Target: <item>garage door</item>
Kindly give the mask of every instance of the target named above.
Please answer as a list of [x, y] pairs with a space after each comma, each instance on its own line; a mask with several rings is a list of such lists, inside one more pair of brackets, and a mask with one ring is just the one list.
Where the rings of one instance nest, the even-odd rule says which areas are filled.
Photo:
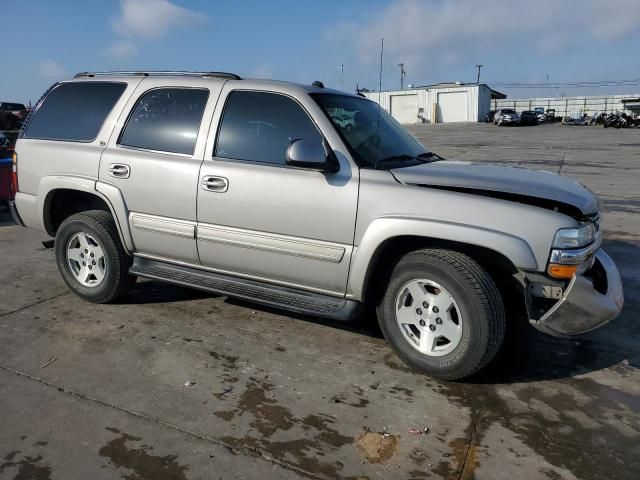
[[407, 124], [410, 123], [414, 124], [417, 123], [418, 109], [418, 100], [417, 102], [418, 95], [413, 94], [411, 95], [399, 95], [391, 96], [391, 114], [398, 122]]
[[437, 119], [439, 123], [450, 122], [468, 122], [467, 99], [467, 92], [452, 92], [444, 93], [438, 93]]

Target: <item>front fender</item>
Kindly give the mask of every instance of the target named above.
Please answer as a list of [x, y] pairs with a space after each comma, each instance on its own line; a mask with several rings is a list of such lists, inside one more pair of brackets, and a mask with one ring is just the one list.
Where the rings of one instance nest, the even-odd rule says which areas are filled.
[[348, 284], [348, 297], [358, 300], [362, 300], [366, 278], [371, 260], [375, 257], [376, 250], [386, 241], [396, 237], [413, 236], [439, 240], [453, 241], [483, 247], [498, 252], [508, 258], [515, 267], [525, 270], [537, 270], [538, 265], [534, 254], [528, 243], [523, 239], [503, 232], [472, 226], [441, 221], [411, 218], [387, 217], [378, 219], [370, 223], [358, 245], [354, 250]]
[[36, 204], [36, 208], [39, 224], [39, 228], [43, 231], [48, 231], [44, 222], [46, 204], [52, 191], [60, 189], [76, 190], [88, 193], [100, 197], [108, 206], [115, 220], [120, 238], [125, 248], [129, 253], [133, 251], [134, 247], [128, 223], [128, 214], [124, 200], [119, 190], [115, 187], [99, 182], [92, 178], [78, 176], [64, 175], [43, 176], [39, 184]]

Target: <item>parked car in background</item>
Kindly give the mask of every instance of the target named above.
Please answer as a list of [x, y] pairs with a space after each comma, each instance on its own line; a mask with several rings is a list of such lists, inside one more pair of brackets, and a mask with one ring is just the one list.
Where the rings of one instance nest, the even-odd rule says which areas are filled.
[[21, 126], [28, 113], [28, 109], [24, 104], [5, 102], [0, 102], [0, 130], [18, 130]]
[[497, 110], [491, 110], [486, 114], [485, 119], [485, 123], [489, 123], [494, 121], [495, 113], [496, 115]]
[[562, 119], [560, 118], [555, 116], [556, 112], [555, 109], [547, 109], [545, 113], [548, 122], [554, 122], [559, 121]]
[[496, 112], [494, 119], [494, 124], [499, 126], [506, 125], [518, 125], [520, 122], [520, 116], [515, 110], [511, 109], [501, 109]]
[[546, 116], [544, 107], [535, 107], [534, 110], [536, 114], [538, 123], [543, 123], [547, 121], [547, 116]]
[[6, 204], [13, 199], [13, 191], [11, 186], [12, 172], [12, 166], [13, 146], [11, 140], [1, 132], [0, 135], [0, 204]]
[[521, 112], [520, 117], [520, 124], [523, 125], [537, 125], [538, 121], [538, 115], [535, 111], [529, 110]]

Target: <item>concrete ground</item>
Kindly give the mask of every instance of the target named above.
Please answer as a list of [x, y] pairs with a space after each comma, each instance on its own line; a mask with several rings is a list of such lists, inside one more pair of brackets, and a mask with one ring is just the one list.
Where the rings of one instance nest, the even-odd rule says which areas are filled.
[[43, 234], [13, 225], [6, 210], [0, 209], [0, 479], [213, 479], [374, 478], [413, 479], [640, 479], [640, 281], [640, 131], [554, 125], [523, 128], [502, 128], [482, 124], [419, 126], [411, 129], [428, 147], [447, 158], [496, 162], [553, 171], [578, 178], [604, 198], [605, 246], [620, 266], [625, 282], [626, 306], [622, 316], [607, 326], [575, 340], [553, 340], [526, 327], [515, 332], [493, 367], [471, 383], [443, 383], [412, 372], [397, 360], [369, 316], [351, 326], [301, 318], [240, 302], [153, 282], [140, 282], [118, 305], [88, 305], [70, 293], [57, 272], [52, 250], [42, 247]]

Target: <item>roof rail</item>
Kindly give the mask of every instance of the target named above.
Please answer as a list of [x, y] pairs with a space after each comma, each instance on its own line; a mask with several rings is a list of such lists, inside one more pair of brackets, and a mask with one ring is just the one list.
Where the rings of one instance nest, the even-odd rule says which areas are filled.
[[106, 71], [104, 72], [81, 72], [76, 74], [74, 78], [92, 77], [101, 76], [141, 76], [145, 77], [152, 76], [184, 76], [207, 77], [217, 77], [237, 80], [241, 80], [241, 77], [233, 73], [221, 72], [204, 72], [182, 71]]

